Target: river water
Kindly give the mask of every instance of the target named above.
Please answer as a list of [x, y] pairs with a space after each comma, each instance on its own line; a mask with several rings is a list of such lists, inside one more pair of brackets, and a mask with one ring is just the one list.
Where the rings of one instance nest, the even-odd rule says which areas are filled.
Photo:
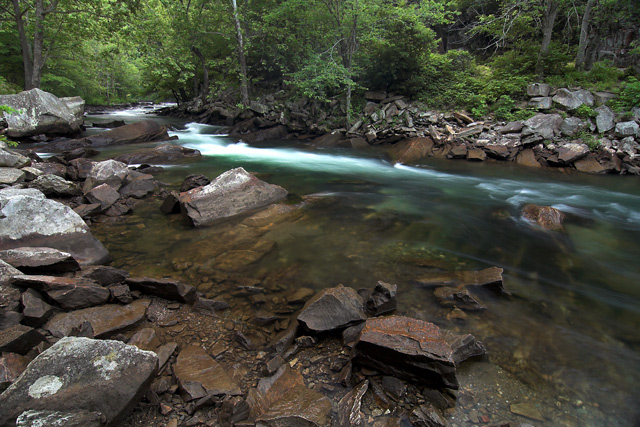
[[[156, 178], [176, 189], [187, 174], [200, 173], [212, 178], [229, 169], [240, 166], [289, 191], [292, 204], [311, 194], [314, 202], [305, 204], [300, 213], [270, 228], [259, 238], [273, 243], [266, 254], [226, 270], [228, 277], [201, 267], [214, 264], [229, 236], [229, 225], [192, 230], [177, 217], [158, 213], [159, 202], [142, 204], [135, 213], [114, 224], [95, 224], [95, 232], [115, 257], [115, 265], [141, 275], [171, 276], [195, 285], [212, 297], [227, 296], [222, 282], [234, 275], [254, 278], [254, 282], [277, 283], [276, 290], [289, 290], [304, 286], [317, 290], [341, 284], [356, 288], [373, 287], [378, 280], [398, 284], [398, 313], [430, 321], [451, 330], [473, 334], [487, 346], [487, 360], [465, 364], [461, 369], [461, 392], [474, 396], [474, 405], [458, 404], [450, 414], [457, 425], [471, 425], [476, 421], [471, 411], [492, 414], [491, 421], [509, 420], [541, 425], [634, 425], [640, 421], [640, 185], [637, 176], [600, 176], [525, 168], [502, 162], [477, 163], [431, 159], [418, 166], [392, 165], [377, 151], [315, 149], [296, 141], [275, 141], [249, 145], [223, 135], [220, 127], [156, 118], [176, 126], [177, 143], [202, 151], [202, 160], [167, 168]], [[431, 289], [420, 284], [420, 277], [436, 272], [481, 269], [493, 266], [504, 267], [504, 283], [511, 296], [474, 294], [488, 309], [467, 314], [464, 320], [448, 318], [451, 309], [438, 305]], [[552, 206], [566, 213], [565, 232], [550, 232], [536, 228], [521, 217], [521, 208], [528, 203]], [[518, 417], [511, 403], [538, 410], [543, 420]], [[143, 118], [138, 110], [92, 118], [97, 121], [123, 117], [127, 122]]]

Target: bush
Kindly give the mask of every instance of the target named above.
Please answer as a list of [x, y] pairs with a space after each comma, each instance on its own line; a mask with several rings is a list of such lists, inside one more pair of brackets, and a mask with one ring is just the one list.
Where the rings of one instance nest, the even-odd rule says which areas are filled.
[[585, 104], [582, 104], [576, 111], [576, 115], [584, 119], [596, 118], [598, 115], [598, 113], [592, 109], [592, 108]]
[[610, 101], [611, 106], [618, 111], [629, 111], [635, 107], [640, 107], [640, 81], [631, 75], [625, 83], [619, 93], [619, 98]]

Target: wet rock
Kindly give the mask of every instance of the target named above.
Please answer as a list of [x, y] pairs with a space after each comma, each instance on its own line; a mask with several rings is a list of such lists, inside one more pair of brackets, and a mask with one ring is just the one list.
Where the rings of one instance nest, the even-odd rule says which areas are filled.
[[27, 289], [21, 296], [21, 303], [23, 307], [24, 323], [33, 327], [38, 327], [45, 323], [54, 311], [53, 307], [44, 301], [41, 295], [33, 289]]
[[467, 151], [467, 160], [472, 161], [482, 161], [486, 160], [487, 156], [486, 152], [482, 149], [478, 148], [474, 148]]
[[525, 127], [522, 133], [523, 136], [532, 135], [538, 135], [544, 139], [553, 139], [554, 135], [559, 133], [561, 124], [563, 123], [563, 119], [561, 115], [557, 114], [538, 114], [531, 118], [530, 118], [523, 123]]
[[30, 165], [31, 161], [29, 158], [22, 155], [7, 148], [0, 147], [0, 167], [14, 168], [19, 169]]
[[152, 120], [145, 120], [140, 122], [130, 124], [84, 138], [80, 140], [89, 143], [92, 147], [96, 147], [127, 144], [156, 141], [170, 140], [166, 127]]
[[128, 304], [133, 301], [133, 297], [130, 290], [129, 286], [122, 284], [117, 285], [112, 285], [108, 287], [111, 295], [111, 300], [123, 304]]
[[4, 352], [0, 358], [0, 393], [1, 393], [18, 378], [20, 374], [24, 371], [31, 360], [24, 356], [14, 353]]
[[538, 162], [532, 149], [525, 149], [520, 151], [516, 157], [516, 162], [521, 165], [531, 167], [541, 167], [542, 165]]
[[338, 422], [340, 426], [366, 426], [366, 419], [365, 414], [361, 411], [362, 399], [368, 388], [369, 381], [365, 380], [346, 394], [338, 403]]
[[117, 156], [115, 160], [128, 164], [139, 164], [143, 163], [150, 164], [168, 164], [190, 159], [196, 159], [202, 157], [199, 150], [172, 144], [162, 144], [156, 147], [139, 150]]
[[162, 204], [160, 208], [161, 212], [166, 215], [178, 213], [180, 212], [180, 205], [179, 194], [175, 192], [170, 192], [164, 196]]
[[45, 337], [35, 329], [19, 324], [0, 331], [0, 352], [15, 353], [23, 355], [25, 354], [39, 343], [45, 340]]
[[8, 128], [7, 133], [10, 137], [19, 138], [43, 134], [76, 134], [80, 132], [83, 121], [84, 102], [80, 97], [72, 98], [76, 101], [68, 103], [62, 98], [58, 98], [52, 94], [38, 89], [32, 89], [13, 95], [0, 95], [0, 105], [6, 105], [18, 111], [6, 117]]
[[127, 271], [108, 266], [90, 266], [82, 270], [82, 276], [95, 281], [96, 282], [105, 287], [119, 284], [125, 281], [129, 277], [129, 273]]
[[316, 138], [312, 142], [313, 147], [327, 147], [342, 146], [346, 145], [346, 140], [340, 132], [335, 131], [321, 136]]
[[0, 426], [12, 422], [25, 410], [50, 410], [70, 412], [81, 411], [98, 412], [104, 416], [107, 424], [114, 425], [125, 417], [137, 402], [141, 399], [155, 375], [157, 368], [157, 356], [153, 353], [140, 350], [117, 341], [109, 341], [75, 337], [62, 339], [34, 359], [20, 378], [9, 387], [0, 397]]
[[531, 204], [523, 206], [522, 214], [524, 218], [546, 230], [557, 231], [563, 231], [563, 226], [564, 215], [561, 211], [549, 206], [542, 206]]
[[534, 404], [526, 402], [521, 403], [514, 403], [510, 405], [510, 411], [515, 414], [519, 415], [538, 421], [544, 422], [545, 419], [540, 410], [536, 408]]
[[209, 184], [210, 180], [204, 175], [193, 174], [187, 176], [183, 181], [180, 188], [179, 192], [185, 192], [190, 190], [194, 188], [205, 186]]
[[17, 190], [13, 189], [0, 190], [0, 249], [8, 249], [27, 246], [36, 247], [51, 247], [71, 254], [81, 265], [100, 264], [108, 261], [110, 257], [105, 247], [96, 239], [92, 236], [88, 227], [81, 217], [70, 208], [60, 203], [45, 198], [43, 193], [34, 189]]
[[498, 294], [508, 294], [504, 288], [502, 274], [504, 269], [497, 267], [491, 267], [486, 269], [475, 271], [439, 272], [421, 276], [415, 281], [427, 286], [445, 286], [454, 287], [469, 286], [482, 287], [490, 290]]
[[100, 412], [80, 411], [66, 412], [47, 410], [30, 410], [22, 413], [16, 420], [16, 427], [41, 427], [45, 426], [50, 427], [101, 427], [105, 426], [105, 418]]
[[220, 220], [232, 217], [265, 207], [286, 197], [288, 192], [281, 187], [264, 182], [247, 172], [242, 168], [236, 168], [222, 174], [207, 186], [196, 188], [180, 194], [180, 203], [183, 214], [195, 227], [210, 225]]
[[104, 183], [95, 187], [88, 192], [85, 196], [91, 204], [99, 204], [102, 211], [106, 210], [119, 200], [120, 194], [108, 184]]
[[106, 289], [94, 282], [87, 279], [81, 279], [38, 275], [22, 276], [17, 276], [12, 279], [12, 284], [22, 287], [33, 288], [42, 292], [66, 310], [72, 310], [101, 305], [107, 302], [110, 296], [110, 291]]
[[585, 157], [590, 151], [589, 147], [585, 144], [581, 143], [569, 143], [563, 145], [559, 147], [557, 151], [558, 155], [558, 161], [562, 164], [566, 165], [571, 164], [577, 160]]
[[471, 296], [468, 290], [464, 289], [447, 287], [441, 287], [434, 290], [434, 295], [440, 304], [445, 307], [457, 307], [463, 310], [470, 311], [477, 311], [487, 309], [481, 303]]
[[80, 326], [83, 322], [88, 321], [91, 325], [95, 335], [98, 338], [123, 330], [136, 324], [144, 319], [146, 311], [150, 303], [149, 299], [141, 299], [124, 306], [118, 305], [106, 305], [98, 307], [92, 307], [67, 313], [61, 313], [57, 314], [44, 325], [44, 328], [56, 337], [68, 336], [74, 327]]
[[115, 190], [119, 190], [124, 184], [126, 178], [129, 174], [129, 170], [124, 163], [113, 160], [108, 160], [100, 162], [94, 163], [93, 164], [87, 176], [83, 189], [86, 194], [92, 189], [102, 184], [107, 184]]
[[589, 154], [587, 156], [581, 159], [574, 162], [574, 165], [576, 169], [582, 172], [588, 173], [599, 174], [605, 174], [610, 173], [613, 169], [612, 167], [608, 167], [604, 165], [597, 161], [593, 155]]
[[326, 289], [320, 292], [305, 304], [297, 318], [298, 322], [307, 329], [313, 332], [325, 332], [337, 329], [342, 329], [357, 323], [363, 322], [367, 317], [363, 309], [363, 298], [353, 289], [339, 284], [337, 287]]
[[246, 401], [240, 397], [230, 397], [223, 401], [219, 417], [220, 422], [224, 425], [235, 425], [239, 422], [249, 418], [250, 409]]
[[291, 322], [289, 326], [284, 330], [277, 335], [269, 344], [266, 348], [276, 352], [279, 354], [284, 354], [290, 348], [294, 341], [297, 335], [298, 329], [298, 322]]
[[394, 162], [398, 163], [407, 164], [415, 163], [416, 162], [427, 157], [431, 153], [434, 143], [432, 139], [427, 137], [423, 137], [419, 138], [414, 138], [403, 140], [395, 144], [390, 151], [390, 155]]
[[248, 391], [247, 402], [250, 408], [251, 417], [258, 423], [269, 426], [301, 425], [308, 426], [324, 426], [329, 425], [332, 406], [330, 400], [320, 393], [306, 387], [301, 374], [284, 363], [273, 377], [262, 378], [259, 382], [257, 387]]
[[426, 403], [413, 410], [410, 416], [411, 425], [417, 427], [445, 427], [449, 426], [444, 417], [430, 404]]
[[80, 265], [69, 253], [46, 247], [26, 247], [24, 248], [17, 248], [0, 251], [0, 258], [14, 267], [27, 274], [50, 273], [58, 273], [71, 272], [80, 270]]
[[302, 288], [298, 288], [286, 297], [287, 302], [290, 304], [302, 304], [309, 300], [316, 293], [312, 289], [304, 287], [300, 287]]
[[66, 180], [56, 175], [47, 174], [38, 177], [33, 181], [31, 182], [30, 187], [40, 190], [43, 193], [48, 196], [55, 197], [73, 197], [81, 194], [81, 190], [77, 184]]
[[191, 304], [195, 302], [197, 298], [196, 290], [193, 286], [166, 279], [142, 278], [126, 278], [125, 283], [133, 290], [137, 290], [145, 294], [152, 295], [167, 299], [184, 303]]
[[397, 308], [396, 291], [397, 293], [397, 285], [379, 281], [371, 294], [365, 301], [365, 308], [368, 314], [372, 316], [376, 316], [393, 311]]
[[609, 131], [615, 127], [615, 114], [608, 106], [602, 105], [593, 110], [598, 113], [596, 120], [596, 124], [598, 133], [602, 134]]
[[94, 122], [92, 125], [97, 128], [115, 128], [120, 127], [126, 125], [126, 123], [122, 120], [111, 120], [113, 121], [101, 122]]
[[484, 346], [471, 335], [456, 335], [441, 329], [431, 323], [400, 316], [372, 318], [367, 320], [356, 345], [354, 362], [371, 367], [387, 374], [437, 387], [445, 387], [457, 389], [456, 366], [471, 357], [483, 355], [485, 351]]
[[130, 182], [121, 188], [119, 192], [122, 197], [132, 197], [138, 199], [140, 199], [154, 193], [157, 187], [157, 183], [156, 182], [151, 175], [141, 175]]
[[220, 395], [235, 396], [241, 394], [240, 388], [229, 375], [226, 369], [213, 359], [208, 353], [198, 346], [191, 345], [180, 351], [173, 369], [183, 394], [189, 401], [201, 398], [208, 395]]
[[19, 169], [12, 168], [0, 167], [0, 185], [3, 184], [11, 185], [25, 181], [26, 175], [24, 172]]

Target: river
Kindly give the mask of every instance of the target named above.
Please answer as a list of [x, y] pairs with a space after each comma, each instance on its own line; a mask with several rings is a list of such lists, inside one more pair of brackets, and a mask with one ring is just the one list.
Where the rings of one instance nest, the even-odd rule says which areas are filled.
[[[391, 165], [376, 151], [313, 149], [297, 141], [273, 141], [251, 145], [226, 137], [219, 127], [184, 122], [175, 119], [155, 118], [173, 124], [179, 144], [202, 151], [203, 160], [166, 168], [157, 178], [175, 189], [188, 174], [201, 173], [211, 178], [238, 165], [289, 191], [294, 202], [313, 194], [315, 202], [306, 204], [302, 213], [273, 227], [261, 237], [275, 243], [274, 249], [235, 273], [278, 284], [280, 290], [306, 286], [317, 290], [341, 284], [355, 288], [372, 287], [379, 280], [398, 284], [398, 313], [427, 320], [454, 331], [472, 333], [487, 346], [488, 357], [483, 361], [466, 364], [461, 368], [461, 392], [474, 395], [474, 407], [459, 402], [449, 415], [457, 425], [471, 425], [479, 413], [503, 414], [501, 419], [527, 421], [514, 416], [513, 402], [541, 412], [545, 421], [527, 420], [534, 425], [633, 425], [640, 421], [640, 202], [639, 178], [628, 176], [599, 176], [526, 168], [502, 162], [474, 162], [430, 159], [417, 166]], [[178, 218], [158, 213], [159, 202], [142, 206], [116, 224], [94, 224], [95, 232], [115, 257], [115, 265], [141, 275], [164, 275], [184, 279], [211, 297], [227, 296], [224, 287], [210, 284], [216, 281], [197, 266], [211, 262], [210, 242], [225, 236], [216, 229], [191, 229]], [[437, 305], [432, 289], [419, 284], [422, 275], [440, 271], [476, 270], [493, 266], [504, 267], [504, 283], [511, 296], [477, 295], [487, 310], [467, 313], [464, 320], [448, 318], [451, 309]], [[566, 214], [564, 233], [537, 229], [521, 217], [521, 208], [528, 203], [553, 206]], [[128, 111], [88, 118], [96, 121], [122, 118], [128, 122], [143, 118], [141, 111]]]

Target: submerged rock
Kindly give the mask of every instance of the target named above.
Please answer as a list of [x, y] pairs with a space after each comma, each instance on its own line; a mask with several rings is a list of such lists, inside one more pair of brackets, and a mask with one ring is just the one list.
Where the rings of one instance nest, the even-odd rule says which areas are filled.
[[157, 357], [154, 353], [141, 350], [118, 341], [95, 340], [86, 338], [70, 337], [62, 339], [31, 362], [22, 376], [0, 395], [0, 425], [7, 425], [14, 422], [19, 415], [28, 410], [41, 410], [71, 412], [83, 411], [96, 412], [103, 415], [107, 424], [112, 425], [123, 419], [144, 394], [157, 371]]
[[554, 231], [559, 231], [563, 230], [563, 226], [564, 214], [559, 210], [549, 206], [542, 206], [531, 204], [523, 206], [522, 214], [524, 218], [539, 226], [544, 229]]
[[79, 215], [67, 206], [55, 201], [46, 199], [43, 193], [34, 189], [6, 189], [0, 191], [0, 249], [9, 249], [21, 247], [50, 247], [69, 253], [82, 265], [99, 264], [107, 262], [110, 258], [108, 251], [90, 232], [89, 228]]
[[287, 196], [287, 191], [280, 186], [269, 184], [248, 173], [242, 168], [236, 168], [222, 174], [209, 184], [203, 187], [199, 187], [180, 194], [180, 203], [183, 214], [194, 226], [203, 226], [210, 225], [220, 220], [229, 218], [256, 210], [283, 199]]
[[391, 375], [436, 387], [445, 387], [457, 389], [456, 367], [468, 358], [485, 354], [485, 347], [471, 335], [457, 335], [441, 329], [434, 324], [401, 316], [391, 316], [367, 319], [355, 348], [354, 362], [362, 364]]
[[342, 329], [357, 323], [363, 322], [368, 317], [363, 309], [363, 298], [353, 289], [339, 284], [337, 287], [326, 289], [320, 292], [305, 304], [297, 318], [301, 325], [313, 332], [325, 332], [337, 329]]

